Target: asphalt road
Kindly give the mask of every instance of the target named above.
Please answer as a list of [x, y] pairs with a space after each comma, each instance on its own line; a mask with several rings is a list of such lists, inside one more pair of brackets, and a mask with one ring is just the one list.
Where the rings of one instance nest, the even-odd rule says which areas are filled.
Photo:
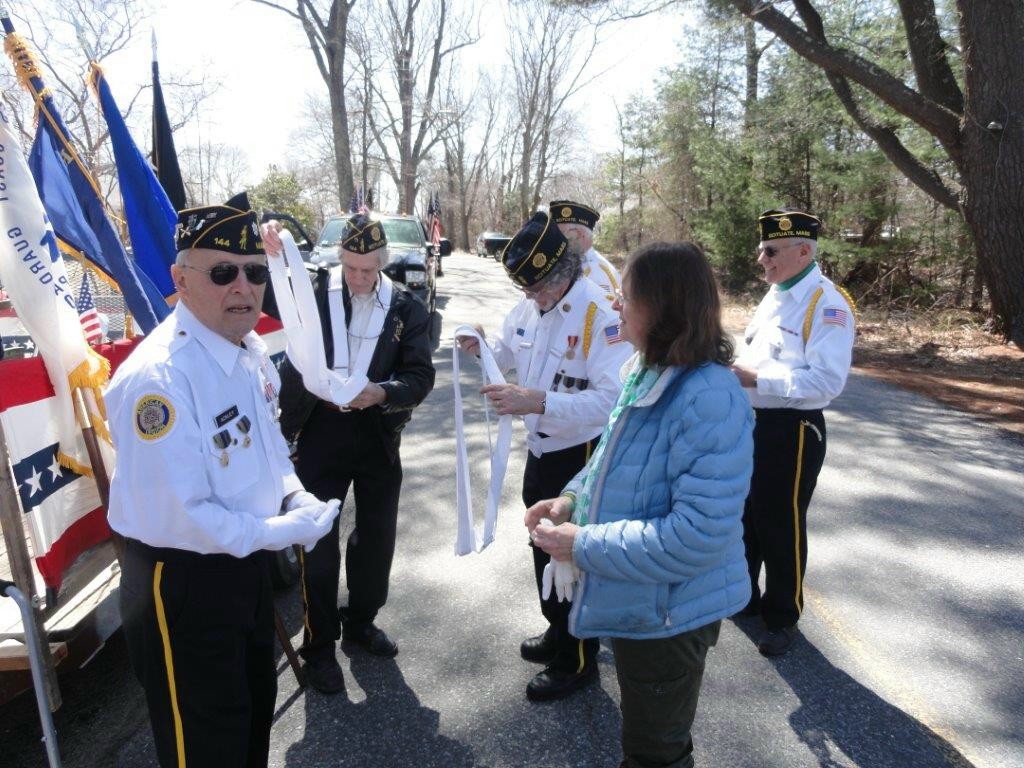
[[[1018, 768], [1024, 764], [1024, 450], [1021, 440], [918, 396], [855, 374], [829, 415], [829, 452], [810, 513], [810, 556], [802, 636], [788, 656], [774, 662], [760, 656], [752, 643], [760, 629], [754, 622], [725, 622], [719, 644], [710, 655], [695, 732], [698, 765], [722, 768], [969, 768]], [[446, 259], [446, 276], [439, 280], [440, 344], [435, 354], [438, 384], [405, 433], [403, 451], [405, 478], [390, 601], [378, 621], [401, 646], [396, 660], [341, 655], [347, 690], [334, 698], [300, 690], [282, 660], [271, 766], [612, 768], [619, 763], [617, 690], [610, 651], [601, 649], [601, 684], [562, 702], [538, 705], [525, 699], [525, 684], [537, 668], [518, 658], [518, 641], [541, 630], [518, 494], [524, 456], [522, 427], [518, 425], [496, 542], [481, 554], [455, 558], [454, 459], [450, 335], [457, 324], [476, 321], [493, 330], [516, 297], [496, 262], [460, 253]], [[123, 641], [116, 635], [87, 667], [62, 679], [65, 703], [56, 717], [64, 766], [156, 766], [142, 695], [127, 668]], [[0, 766], [45, 766], [33, 699], [25, 697], [0, 709]], [[486, 421], [473, 385], [478, 375], [472, 362], [463, 367], [476, 498], [481, 506], [486, 489]], [[278, 595], [279, 609], [298, 642], [301, 622], [295, 590]]]

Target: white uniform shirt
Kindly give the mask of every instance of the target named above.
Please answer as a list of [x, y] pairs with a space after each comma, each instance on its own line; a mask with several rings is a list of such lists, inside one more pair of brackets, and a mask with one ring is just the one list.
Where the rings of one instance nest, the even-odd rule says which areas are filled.
[[284, 496], [301, 488], [277, 422], [279, 379], [262, 340], [253, 332], [244, 337], [245, 348], [237, 346], [204, 326], [181, 302], [171, 315], [148, 335], [116, 372], [105, 396], [117, 458], [111, 482], [108, 520], [115, 531], [153, 546], [175, 548], [206, 554], [224, 552], [241, 558], [263, 547], [266, 530], [263, 520], [279, 514]]
[[379, 333], [370, 337], [367, 333], [374, 305], [379, 301], [377, 290], [379, 284], [366, 295], [350, 295], [351, 305], [351, 315], [347, 328], [348, 332], [349, 360], [353, 361], [357, 360], [362, 344], [366, 343], [376, 347]]
[[[634, 351], [632, 345], [619, 337], [619, 319], [602, 289], [587, 279], [578, 279], [553, 309], [541, 315], [534, 301], [524, 297], [505, 318], [500, 336], [493, 341], [496, 364], [505, 372], [516, 370], [520, 386], [547, 391], [544, 414], [524, 416], [528, 432], [528, 446], [535, 456], [580, 444], [600, 435], [621, 390], [620, 369]], [[586, 315], [593, 304], [589, 352], [584, 354]]]
[[621, 277], [617, 269], [603, 256], [592, 247], [584, 254], [582, 262], [583, 275], [598, 285], [605, 293], [612, 300], [621, 287]]
[[[737, 364], [757, 370], [757, 388], [745, 388], [755, 408], [789, 408], [808, 410], [824, 408], [843, 391], [850, 368], [854, 335], [854, 312], [830, 280], [815, 265], [806, 276], [787, 290], [772, 286], [758, 307], [745, 333], [745, 345], [738, 351]], [[805, 345], [803, 327], [812, 298], [819, 287], [823, 290], [811, 317], [810, 333]]]

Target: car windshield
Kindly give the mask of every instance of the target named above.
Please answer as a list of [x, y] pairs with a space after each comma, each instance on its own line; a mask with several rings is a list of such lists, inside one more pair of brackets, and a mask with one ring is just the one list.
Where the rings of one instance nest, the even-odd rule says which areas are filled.
[[383, 219], [382, 222], [388, 243], [420, 247], [425, 243], [421, 225], [417, 220], [401, 219]]
[[[422, 228], [418, 221], [414, 219], [382, 219], [382, 224], [389, 244], [407, 245], [421, 247], [424, 243]], [[336, 218], [328, 221], [320, 234], [319, 247], [326, 247], [337, 245], [341, 237], [347, 218]]]
[[336, 245], [340, 239], [346, 220], [341, 218], [329, 220], [322, 230], [320, 237], [319, 246], [324, 247]]

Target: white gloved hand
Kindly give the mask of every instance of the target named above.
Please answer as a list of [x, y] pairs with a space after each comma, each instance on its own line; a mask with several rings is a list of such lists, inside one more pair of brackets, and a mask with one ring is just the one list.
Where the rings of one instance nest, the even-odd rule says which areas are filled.
[[301, 544], [308, 553], [322, 537], [329, 532], [340, 510], [340, 502], [335, 498], [325, 503], [320, 501], [290, 509], [286, 514], [265, 520], [266, 532], [263, 548], [280, 550], [293, 544]]
[[309, 491], [304, 490], [300, 490], [290, 495], [283, 511], [290, 512], [301, 507], [318, 505], [321, 503], [319, 499]]

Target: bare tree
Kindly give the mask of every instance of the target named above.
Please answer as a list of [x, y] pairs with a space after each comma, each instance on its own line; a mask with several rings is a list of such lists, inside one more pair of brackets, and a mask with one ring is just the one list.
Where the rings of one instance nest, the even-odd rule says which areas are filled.
[[456, 242], [457, 247], [469, 250], [470, 246], [469, 226], [474, 202], [478, 199], [485, 170], [489, 162], [492, 138], [496, 132], [501, 112], [500, 95], [491, 85], [486, 76], [480, 75], [476, 80], [478, 87], [464, 97], [457, 91], [457, 76], [450, 68], [446, 78], [448, 84], [442, 104], [444, 112], [449, 116], [447, 129], [442, 134], [445, 162], [449, 187], [449, 204], [457, 227], [452, 228], [458, 235]]
[[[83, 75], [85, 61], [94, 60], [100, 63], [129, 46], [136, 32], [149, 15], [151, 6], [143, 0], [44, 0], [28, 5], [24, 11], [12, 14], [18, 32], [29, 41], [40, 65], [44, 81], [71, 135], [71, 141], [83, 163], [96, 180], [105, 199], [115, 208], [119, 205], [116, 171], [105, 121]], [[176, 106], [176, 128], [195, 115], [201, 103], [211, 92], [203, 79], [180, 74], [163, 80], [164, 88]], [[34, 104], [6, 67], [0, 70], [0, 94], [22, 135], [26, 147], [32, 141]], [[137, 106], [145, 101], [141, 96], [152, 87], [147, 82], [129, 95], [117, 94], [118, 105], [128, 123], [148, 124], [149, 115], [132, 121]], [[147, 132], [139, 129], [136, 136]]]
[[566, 125], [564, 113], [567, 102], [585, 83], [583, 76], [598, 41], [594, 29], [581, 24], [576, 11], [536, 1], [516, 4], [510, 8], [511, 30], [508, 47], [514, 84], [520, 131], [518, 197], [520, 216], [525, 220], [539, 203], [542, 189], [552, 167], [553, 156], [564, 148], [554, 139], [556, 128]]
[[354, 185], [350, 145], [349, 117], [346, 100], [346, 90], [348, 79], [346, 72], [346, 61], [349, 38], [348, 24], [351, 12], [357, 0], [332, 0], [328, 3], [311, 0], [295, 0], [295, 11], [271, 0], [252, 0], [252, 2], [271, 7], [288, 15], [300, 23], [307, 37], [310, 48], [322, 78], [328, 90], [338, 196], [339, 200], [347, 200], [351, 196]]
[[373, 101], [364, 112], [368, 115], [370, 129], [382, 155], [382, 162], [399, 192], [398, 209], [411, 214], [416, 200], [419, 168], [448, 127], [450, 116], [442, 113], [437, 106], [439, 79], [443, 64], [462, 48], [476, 41], [468, 33], [466, 22], [452, 13], [452, 0], [381, 0], [372, 15], [369, 53], [373, 42], [381, 42], [381, 56], [389, 62], [389, 78], [378, 76], [371, 80]]
[[208, 141], [183, 147], [179, 153], [179, 158], [189, 198], [196, 206], [205, 205], [226, 199], [244, 188], [251, 172], [245, 155], [238, 147]]

